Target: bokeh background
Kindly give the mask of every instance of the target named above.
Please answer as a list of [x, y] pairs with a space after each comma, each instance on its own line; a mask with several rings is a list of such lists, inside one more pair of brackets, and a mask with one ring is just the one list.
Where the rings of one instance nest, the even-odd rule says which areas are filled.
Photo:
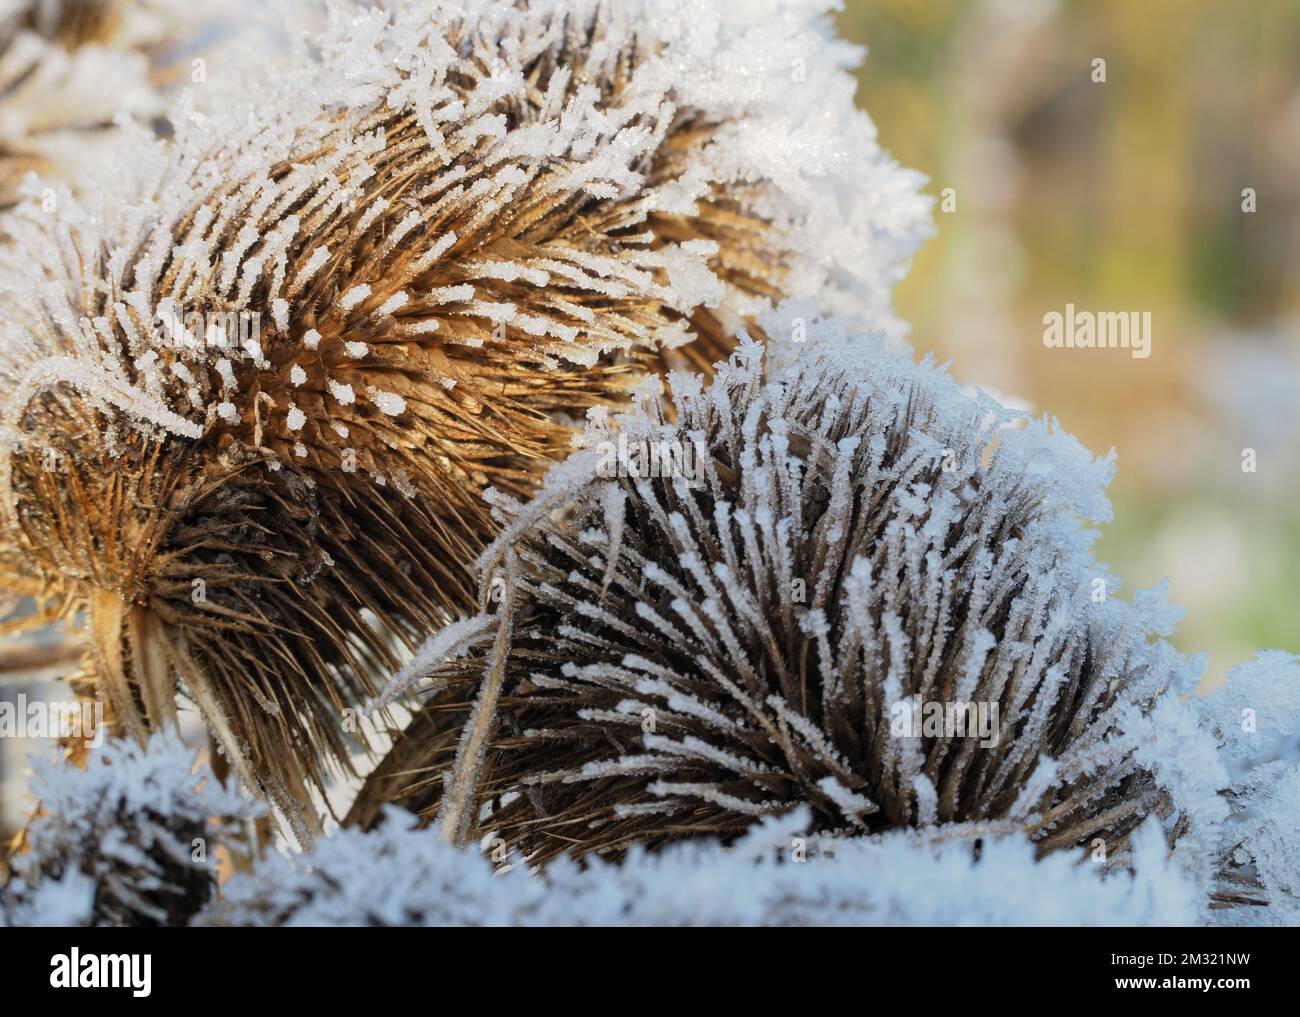
[[[1208, 686], [1261, 646], [1300, 650], [1300, 204], [1300, 0], [848, 0], [838, 20], [841, 34], [867, 48], [857, 99], [875, 120], [882, 144], [904, 164], [927, 173], [932, 196], [954, 189], [955, 211], [936, 210], [936, 230], [896, 294], [900, 314], [914, 325], [909, 342], [950, 361], [957, 379], [1052, 416], [1097, 453], [1116, 447], [1120, 470], [1110, 492], [1116, 515], [1097, 545], [1099, 556], [1126, 580], [1121, 597], [1169, 577], [1170, 598], [1188, 611], [1174, 642], [1182, 651], [1209, 651]], [[1047, 349], [1042, 342], [1043, 315], [1071, 303], [1081, 310], [1152, 312], [1152, 355], [1136, 360], [1125, 350]], [[1246, 448], [1255, 449], [1256, 473], [1241, 470]], [[1256, 211], [1243, 212], [1243, 189], [1254, 189]], [[1092, 81], [1095, 59], [1105, 59], [1105, 83]]]

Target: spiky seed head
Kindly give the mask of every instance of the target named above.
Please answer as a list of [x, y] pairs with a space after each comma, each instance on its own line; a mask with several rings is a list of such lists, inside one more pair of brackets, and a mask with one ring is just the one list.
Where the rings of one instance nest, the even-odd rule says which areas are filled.
[[[727, 13], [703, 33], [654, 0], [639, 6], [481, 0], [459, 7], [423, 1], [396, 15], [358, 8], [337, 11], [317, 53], [226, 102], [219, 113], [180, 117], [172, 143], [132, 135], [112, 165], [94, 169], [85, 204], [62, 192], [55, 210], [24, 205], [11, 227], [17, 240], [0, 267], [6, 397], [0, 483], [4, 560], [66, 615], [84, 614], [97, 647], [87, 667], [124, 727], [139, 736], [170, 714], [177, 675], [243, 776], [286, 803], [325, 781], [322, 759], [345, 760], [352, 745], [341, 718], [425, 631], [474, 601], [471, 563], [496, 530], [478, 495], [488, 485], [522, 498], [545, 462], [568, 449], [571, 424], [681, 344], [702, 343], [709, 361], [733, 327], [781, 292], [845, 276], [828, 241], [844, 231], [867, 264], [892, 266], [915, 242], [925, 210], [912, 178], [881, 158], [864, 116], [853, 112], [842, 58], [810, 15], [772, 4], [785, 43], [758, 43], [745, 19]], [[889, 204], [825, 184], [839, 173], [877, 177], [890, 188]], [[881, 272], [864, 267], [861, 308], [883, 315]], [[798, 89], [788, 83], [790, 53], [810, 56]], [[717, 80], [717, 60], [745, 63]]]
[[16, 925], [133, 926], [183, 926], [215, 895], [219, 847], [243, 855], [248, 845], [244, 838], [244, 824], [257, 816], [259, 807], [219, 782], [208, 767], [195, 765], [194, 751], [186, 748], [174, 732], [161, 732], [145, 746], [126, 740], [114, 740], [92, 755], [85, 771], [67, 763], [38, 765], [32, 788], [41, 800], [42, 810], [24, 832], [23, 849], [14, 857], [11, 878], [0, 889], [0, 922]]
[[[1189, 823], [1152, 718], [1195, 682], [1194, 669], [1150, 632], [1170, 630], [1160, 591], [1139, 594], [1134, 606], [1112, 598], [1118, 583], [1092, 556], [1081, 520], [1109, 518], [1102, 487], [1114, 469], [1044, 421], [1011, 426], [1011, 414], [985, 396], [971, 397], [928, 361], [916, 366], [865, 340], [772, 348], [765, 368], [762, 345], [746, 343], [706, 388], [697, 377], [673, 375], [671, 403], [648, 400], [615, 430], [593, 429], [587, 449], [553, 471], [532, 504], [493, 494], [505, 530], [480, 561], [488, 585], [508, 549], [520, 562], [511, 590], [516, 620], [490, 746], [475, 773], [470, 838], [490, 831], [541, 859], [566, 851], [608, 853], [700, 834], [734, 837], [762, 817], [808, 803], [818, 830], [851, 834], [914, 827], [970, 838], [998, 830], [1027, 832], [1044, 852], [1103, 839], [1109, 864], [1124, 864], [1130, 832], [1150, 812], [1165, 818], [1171, 836]], [[353, 807], [353, 823], [370, 823], [377, 802], [398, 801], [431, 817], [446, 813], [446, 782], [467, 793], [454, 753], [490, 653], [481, 640], [432, 671], [430, 699]]]

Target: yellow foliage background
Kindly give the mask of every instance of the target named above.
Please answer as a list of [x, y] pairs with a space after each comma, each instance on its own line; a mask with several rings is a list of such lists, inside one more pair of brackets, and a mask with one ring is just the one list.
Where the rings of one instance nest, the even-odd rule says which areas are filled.
[[[1104, 528], [1098, 555], [1126, 580], [1121, 597], [1169, 577], [1171, 598], [1189, 612], [1174, 641], [1184, 651], [1210, 650], [1208, 684], [1260, 646], [1300, 650], [1300, 164], [1300, 4], [1294, 0], [849, 0], [838, 20], [842, 35], [868, 47], [857, 98], [876, 122], [883, 147], [930, 177], [929, 194], [952, 188], [955, 211], [936, 210], [937, 235], [923, 248], [896, 298], [915, 347], [952, 360], [955, 377], [1052, 415], [1094, 451], [1119, 450], [1119, 474], [1111, 489], [1117, 520]], [[1042, 342], [1043, 315], [1071, 303], [1081, 310], [1152, 312], [1152, 355], [1143, 361], [1122, 350], [1047, 349]], [[1242, 472], [1243, 449], [1255, 449], [1256, 473]], [[1245, 188], [1255, 191], [1256, 212], [1242, 211]], [[1094, 82], [1094, 60], [1105, 60], [1105, 82]]]

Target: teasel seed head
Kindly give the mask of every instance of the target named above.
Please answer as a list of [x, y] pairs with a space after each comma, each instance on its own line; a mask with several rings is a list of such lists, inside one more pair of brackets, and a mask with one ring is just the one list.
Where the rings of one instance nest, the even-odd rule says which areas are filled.
[[[1048, 421], [1020, 421], [985, 395], [969, 396], [928, 360], [917, 365], [828, 321], [809, 326], [822, 342], [741, 346], [712, 382], [673, 374], [671, 402], [648, 398], [614, 430], [598, 420], [583, 451], [553, 471], [532, 503], [490, 492], [505, 529], [482, 559], [485, 614], [420, 655], [392, 692], [429, 673], [425, 705], [356, 801], [350, 821], [365, 826], [392, 800], [429, 817], [470, 816], [460, 841], [492, 833], [540, 861], [566, 851], [618, 856], [629, 847], [705, 835], [733, 838], [762, 818], [807, 804], [818, 831], [852, 836], [915, 828], [940, 837], [1028, 834], [1042, 853], [1103, 842], [1109, 867], [1126, 864], [1129, 836], [1145, 816], [1158, 814], [1171, 843], [1221, 807], [1213, 787], [1186, 789], [1178, 758], [1201, 735], [1175, 696], [1195, 685], [1196, 667], [1150, 634], [1168, 634], [1178, 615], [1159, 590], [1140, 592], [1131, 605], [1113, 597], [1119, 582], [1092, 557], [1086, 521], [1110, 518], [1102, 488], [1114, 470]], [[468, 767], [462, 757], [469, 722], [481, 723], [499, 632], [513, 620], [487, 749]], [[507, 553], [518, 563], [501, 582]]]
[[[762, 5], [781, 32], [751, 36], [751, 20], [725, 13], [703, 33], [656, 1], [637, 6], [480, 0], [458, 7], [423, 1], [396, 13], [340, 7], [319, 43], [203, 116], [182, 104], [169, 142], [128, 126], [116, 160], [84, 167], [82, 202], [60, 190], [54, 209], [26, 203], [10, 219], [16, 243], [0, 257], [4, 400], [0, 454], [0, 556], [12, 585], [39, 593], [50, 616], [83, 617], [95, 644], [81, 679], [107, 698], [120, 727], [140, 738], [173, 714], [175, 683], [199, 707], [240, 775], [292, 812], [356, 746], [342, 720], [429, 630], [475, 602], [472, 563], [497, 530], [479, 495], [486, 486], [523, 499], [546, 463], [568, 451], [572, 425], [685, 344], [701, 343], [708, 361], [734, 325], [789, 289], [849, 278], [829, 242], [844, 235], [869, 263], [856, 289], [863, 314], [885, 317], [889, 274], [919, 237], [926, 208], [914, 179], [879, 154], [866, 116], [853, 111], [844, 54], [826, 40], [816, 6]], [[847, 176], [880, 179], [883, 191], [850, 199]], [[746, 72], [716, 81], [714, 60], [745, 59]], [[790, 54], [810, 57], [799, 88], [787, 82]]]
[[38, 764], [33, 787], [42, 799], [42, 810], [24, 832], [22, 850], [13, 857], [13, 874], [0, 888], [0, 925], [129, 926], [184, 926], [216, 893], [219, 848], [227, 853], [225, 862], [251, 863], [247, 828], [260, 812], [253, 802], [221, 784], [206, 765], [195, 766], [195, 754], [171, 731], [155, 734], [146, 745], [118, 739], [92, 755], [84, 770], [68, 763]]

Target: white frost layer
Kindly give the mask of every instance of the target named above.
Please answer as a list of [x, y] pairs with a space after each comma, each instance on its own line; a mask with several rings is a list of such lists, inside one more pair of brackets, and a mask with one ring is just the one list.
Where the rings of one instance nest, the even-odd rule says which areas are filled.
[[1137, 836], [1137, 874], [1100, 877], [1090, 863], [1058, 853], [1036, 862], [1032, 846], [1019, 839], [986, 840], [979, 861], [973, 859], [969, 842], [955, 840], [935, 846], [903, 834], [878, 839], [804, 843], [799, 834], [807, 815], [798, 814], [767, 822], [729, 849], [710, 842], [682, 843], [654, 855], [635, 851], [620, 865], [595, 862], [584, 870], [568, 859], [553, 863], [539, 876], [521, 867], [497, 866], [480, 851], [457, 849], [442, 842], [435, 831], [410, 829], [410, 817], [393, 810], [379, 829], [368, 834], [347, 830], [321, 842], [311, 857], [269, 859], [255, 874], [235, 877], [225, 888], [224, 898], [198, 919], [199, 924], [536, 926], [687, 925], [1180, 925], [1195, 922], [1198, 910], [1193, 886], [1181, 869], [1167, 860], [1161, 835], [1152, 822]]

